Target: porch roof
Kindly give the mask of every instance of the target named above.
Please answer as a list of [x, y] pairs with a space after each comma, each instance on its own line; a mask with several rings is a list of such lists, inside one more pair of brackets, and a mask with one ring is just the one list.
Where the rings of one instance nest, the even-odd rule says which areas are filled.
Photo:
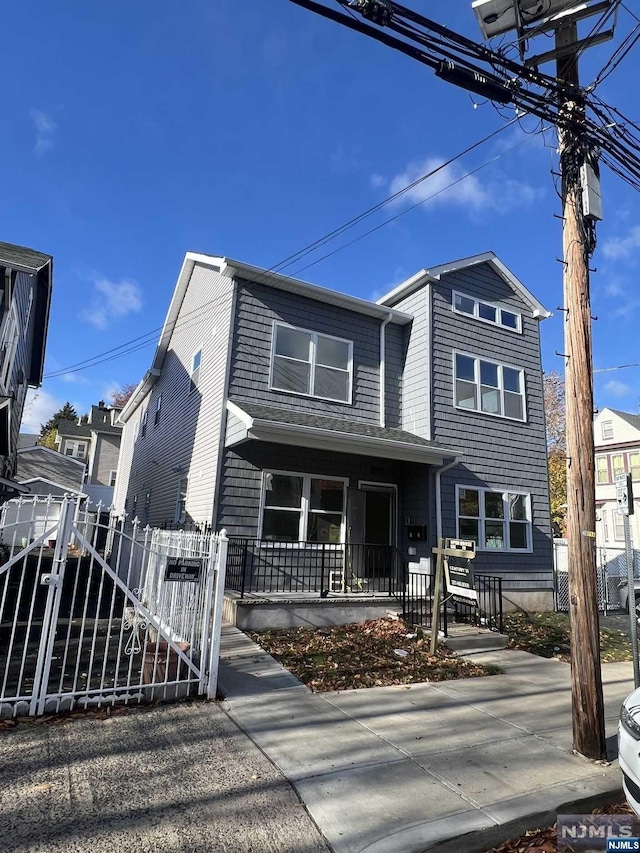
[[236, 446], [249, 440], [253, 440], [369, 456], [430, 464], [442, 464], [443, 460], [458, 455], [457, 451], [441, 447], [412, 433], [400, 429], [380, 427], [376, 424], [279, 408], [251, 402], [228, 400], [227, 405], [228, 412], [240, 422], [242, 428], [233, 430], [226, 442], [226, 446]]

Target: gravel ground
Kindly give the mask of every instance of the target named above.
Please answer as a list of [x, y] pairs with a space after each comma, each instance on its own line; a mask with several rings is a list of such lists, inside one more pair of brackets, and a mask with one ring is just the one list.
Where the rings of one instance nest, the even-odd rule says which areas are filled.
[[0, 849], [5, 853], [68, 853], [90, 850], [94, 853], [134, 850], [138, 853], [216, 853], [223, 850], [232, 853], [326, 853], [328, 847], [289, 783], [215, 703], [190, 702], [137, 710], [107, 718], [77, 718], [59, 722], [21, 722], [14, 728], [0, 733]]

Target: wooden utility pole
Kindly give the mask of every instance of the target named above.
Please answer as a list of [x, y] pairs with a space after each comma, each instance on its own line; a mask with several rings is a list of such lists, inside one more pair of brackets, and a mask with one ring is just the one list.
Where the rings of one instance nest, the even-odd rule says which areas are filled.
[[589, 241], [582, 203], [581, 169], [587, 157], [586, 142], [580, 131], [584, 110], [578, 86], [578, 66], [577, 49], [563, 56], [562, 51], [577, 41], [577, 27], [574, 21], [558, 30], [556, 37], [558, 80], [565, 83], [561, 114], [572, 121], [569, 126], [558, 126], [563, 209], [563, 236], [566, 379], [567, 511], [567, 520], [573, 746], [577, 752], [591, 759], [605, 759], [606, 753], [600, 650], [595, 549], [595, 500], [591, 315], [589, 280]]

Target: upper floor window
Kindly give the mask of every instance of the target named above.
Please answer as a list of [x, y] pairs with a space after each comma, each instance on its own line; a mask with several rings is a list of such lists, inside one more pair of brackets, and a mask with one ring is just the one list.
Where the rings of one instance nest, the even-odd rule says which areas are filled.
[[175, 523], [181, 524], [185, 522], [186, 518], [186, 507], [188, 487], [188, 478], [184, 478], [179, 481], [177, 498], [176, 502], [175, 519]]
[[141, 427], [140, 434], [142, 438], [146, 435], [148, 418], [148, 409], [145, 409], [141, 422]]
[[25, 338], [28, 333], [29, 325], [33, 303], [34, 297], [34, 289], [31, 285], [29, 292], [28, 304], [26, 314], [25, 316], [24, 329]]
[[458, 535], [461, 539], [472, 540], [476, 543], [477, 548], [482, 550], [527, 551], [532, 549], [530, 495], [523, 493], [457, 486], [457, 523]]
[[138, 438], [140, 427], [141, 421], [139, 420], [135, 422], [133, 430], [132, 439], [132, 445], [136, 445], [135, 444]]
[[154, 425], [159, 424], [161, 416], [162, 402], [162, 393], [160, 393], [157, 398], [156, 403], [156, 407], [154, 417]]
[[601, 423], [602, 439], [604, 440], [613, 438], [613, 428], [612, 421], [604, 421]]
[[190, 386], [189, 391], [190, 393], [198, 389], [199, 382], [199, 378], [202, 356], [202, 350], [200, 349], [193, 355], [190, 373]]
[[608, 460], [606, 456], [596, 456], [596, 480], [597, 484], [604, 484], [609, 482]]
[[524, 388], [524, 375], [522, 370], [459, 353], [454, 353], [454, 402], [456, 407], [522, 421], [526, 420], [526, 408]]
[[353, 342], [342, 339], [275, 323], [273, 333], [271, 389], [343, 402], [351, 402]]
[[86, 451], [87, 447], [86, 442], [74, 440], [67, 440], [65, 443], [65, 447], [64, 454], [73, 458], [82, 459], [86, 458]]
[[628, 460], [629, 472], [631, 475], [633, 480], [640, 480], [640, 452], [635, 451], [628, 454]]
[[264, 472], [263, 485], [262, 539], [275, 541], [340, 543], [343, 539], [345, 516], [345, 480], [279, 472]]
[[108, 485], [111, 487], [114, 487], [116, 482], [117, 470], [111, 469], [109, 475], [109, 481]]
[[452, 296], [452, 305], [454, 312], [471, 316], [479, 320], [519, 332], [521, 331], [521, 314], [495, 304], [490, 303], [453, 291]]
[[625, 473], [625, 463], [623, 454], [615, 454], [611, 456], [612, 471], [614, 480], [620, 474]]

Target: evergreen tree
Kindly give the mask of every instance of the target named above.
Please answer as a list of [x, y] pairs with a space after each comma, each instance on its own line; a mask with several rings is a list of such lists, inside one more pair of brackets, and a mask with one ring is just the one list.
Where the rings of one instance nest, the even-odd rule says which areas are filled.
[[71, 403], [67, 401], [61, 409], [52, 415], [52, 416], [46, 424], [41, 424], [40, 436], [43, 437], [48, 433], [57, 429], [58, 423], [62, 420], [78, 420], [78, 415], [75, 409]]

